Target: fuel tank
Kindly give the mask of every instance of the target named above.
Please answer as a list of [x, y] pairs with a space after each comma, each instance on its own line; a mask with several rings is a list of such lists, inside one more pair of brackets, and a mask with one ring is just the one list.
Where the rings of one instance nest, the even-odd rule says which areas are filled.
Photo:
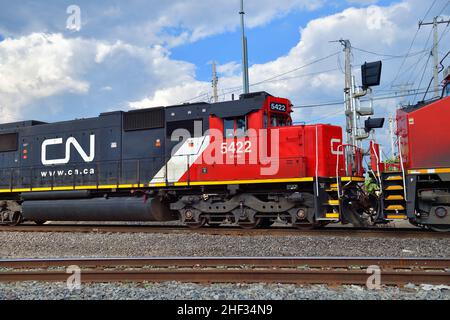
[[22, 204], [22, 212], [24, 220], [41, 221], [141, 221], [166, 221], [177, 220], [178, 216], [165, 205], [155, 198], [139, 197], [115, 197], [103, 198], [73, 199], [49, 200], [48, 199], [38, 200], [25, 200]]

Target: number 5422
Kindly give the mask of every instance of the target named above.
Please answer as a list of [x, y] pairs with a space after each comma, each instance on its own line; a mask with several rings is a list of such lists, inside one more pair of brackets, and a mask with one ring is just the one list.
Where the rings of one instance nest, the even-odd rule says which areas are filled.
[[232, 143], [228, 144], [225, 142], [221, 144], [221, 152], [222, 154], [231, 153], [251, 153], [251, 147], [252, 145], [250, 141], [244, 141], [246, 142], [239, 141], [237, 142], [230, 142]]

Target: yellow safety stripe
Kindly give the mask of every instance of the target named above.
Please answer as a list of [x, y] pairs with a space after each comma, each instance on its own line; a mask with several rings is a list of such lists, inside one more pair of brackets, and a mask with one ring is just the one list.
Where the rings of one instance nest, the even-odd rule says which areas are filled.
[[[189, 185], [193, 186], [204, 185], [211, 185], [234, 184], [250, 184], [273, 183], [283, 183], [306, 182], [310, 182], [314, 181], [314, 177], [305, 177], [301, 178], [294, 178], [272, 179], [263, 179], [241, 180], [235, 180], [213, 181], [194, 181], [189, 183], [187, 182], [174, 182], [173, 185], [176, 186], [185, 186]], [[364, 178], [358, 177], [342, 177], [341, 180], [344, 181], [365, 181]], [[154, 183], [149, 185], [150, 187], [165, 186], [167, 185], [164, 183]], [[336, 177], [329, 177], [334, 179]]]
[[407, 216], [405, 215], [387, 215], [387, 219], [407, 219]]
[[388, 191], [395, 190], [403, 190], [403, 186], [397, 185], [392, 185], [394, 186], [389, 186], [384, 190], [390, 190]]
[[165, 187], [166, 185], [166, 183], [151, 183], [147, 186], [152, 187]]
[[[261, 179], [239, 180], [208, 181], [177, 182], [167, 184], [164, 182], [158, 183], [149, 183], [148, 185], [140, 184], [131, 184], [109, 185], [99, 185], [69, 186], [39, 187], [33, 188], [5, 189], [0, 189], [0, 193], [13, 192], [43, 191], [52, 191], [75, 190], [102, 189], [121, 189], [149, 187], [165, 187], [169, 185], [178, 186], [187, 186], [216, 185], [239, 184], [252, 184], [275, 183], [284, 183], [307, 182], [313, 182], [315, 177], [303, 177], [301, 178], [292, 178], [270, 179]], [[341, 177], [341, 181], [364, 181], [364, 178], [360, 177]], [[334, 176], [329, 178], [335, 178]]]
[[20, 192], [41, 191], [56, 191], [75, 190], [79, 190], [102, 189], [113, 189], [120, 188], [124, 189], [133, 188], [142, 188], [146, 186], [143, 184], [121, 184], [119, 185], [103, 185], [95, 186], [97, 185], [85, 186], [63, 186], [47, 187], [25, 188], [2, 189], [0, 189], [0, 193], [15, 192]]
[[385, 200], [393, 201], [398, 200], [404, 200], [404, 197], [401, 195], [389, 195]]
[[338, 219], [339, 217], [339, 213], [326, 213], [325, 216], [327, 218], [333, 218]]
[[385, 179], [391, 181], [396, 181], [403, 180], [402, 176], [390, 176]]
[[405, 210], [405, 208], [401, 205], [389, 205], [385, 210], [389, 211], [396, 210]]
[[167, 183], [149, 183], [148, 187], [161, 187], [169, 185], [178, 186], [186, 186], [215, 185], [239, 184], [251, 184], [274, 183], [283, 183], [306, 182], [310, 182], [314, 181], [314, 177], [305, 177], [303, 178], [294, 178], [272, 179], [263, 179], [241, 180], [233, 180], [211, 181], [203, 181], [181, 182], [176, 182], [165, 184]]
[[433, 169], [420, 169], [408, 170], [408, 173], [411, 174], [423, 174], [446, 173], [450, 173], [450, 168], [435, 168]]
[[346, 182], [350, 181], [363, 182], [365, 181], [365, 178], [363, 177], [341, 177], [341, 181]]

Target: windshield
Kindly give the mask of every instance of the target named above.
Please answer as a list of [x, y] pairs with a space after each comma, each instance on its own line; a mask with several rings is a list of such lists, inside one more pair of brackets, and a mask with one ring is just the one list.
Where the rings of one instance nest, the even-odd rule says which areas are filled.
[[291, 124], [289, 118], [283, 115], [272, 114], [270, 119], [272, 120], [270, 122], [272, 127], [281, 126], [290, 126]]

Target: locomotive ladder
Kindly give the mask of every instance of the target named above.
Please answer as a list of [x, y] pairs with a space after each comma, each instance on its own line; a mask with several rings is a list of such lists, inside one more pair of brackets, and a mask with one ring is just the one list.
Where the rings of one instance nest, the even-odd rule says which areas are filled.
[[339, 191], [337, 182], [335, 181], [330, 183], [329, 183], [327, 187], [326, 186], [325, 191], [327, 195], [327, 200], [322, 204], [326, 207], [326, 212], [323, 218], [318, 220], [327, 220], [336, 221], [340, 220], [340, 202], [338, 192]]
[[381, 205], [383, 209], [384, 214], [384, 218], [388, 220], [398, 220], [407, 219], [406, 210], [406, 201], [404, 197], [404, 183], [401, 171], [395, 171], [391, 172], [382, 172], [382, 192]]

